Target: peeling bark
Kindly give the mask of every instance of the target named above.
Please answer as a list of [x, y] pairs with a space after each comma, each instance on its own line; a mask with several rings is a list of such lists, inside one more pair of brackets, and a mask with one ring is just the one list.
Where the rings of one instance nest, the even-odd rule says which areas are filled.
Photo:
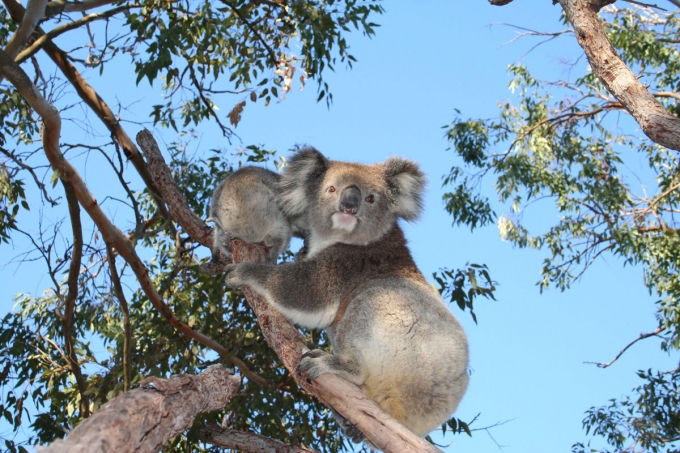
[[240, 385], [240, 379], [233, 375], [232, 371], [218, 365], [211, 367], [198, 376], [178, 375], [167, 380], [151, 377], [141, 382], [138, 389], [124, 393], [109, 402], [80, 424], [62, 440], [57, 440], [48, 446], [37, 450], [41, 453], [154, 453], [160, 450], [171, 438], [180, 434], [191, 426], [197, 414], [223, 409], [235, 395]]

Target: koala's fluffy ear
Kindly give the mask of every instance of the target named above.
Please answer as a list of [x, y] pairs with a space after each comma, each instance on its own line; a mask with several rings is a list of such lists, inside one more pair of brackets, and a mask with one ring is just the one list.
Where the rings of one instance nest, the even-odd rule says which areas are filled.
[[328, 168], [330, 162], [318, 151], [311, 147], [305, 147], [300, 150], [289, 159], [284, 169], [280, 183], [281, 192], [280, 205], [283, 211], [289, 216], [295, 216], [303, 214], [309, 204], [307, 192], [316, 188], [314, 182], [320, 178]]
[[391, 157], [384, 164], [386, 181], [391, 192], [393, 207], [393, 211], [397, 216], [409, 221], [417, 220], [422, 210], [423, 206], [422, 198], [424, 193], [426, 181], [425, 175], [421, 172], [418, 165], [412, 161], [397, 157]]

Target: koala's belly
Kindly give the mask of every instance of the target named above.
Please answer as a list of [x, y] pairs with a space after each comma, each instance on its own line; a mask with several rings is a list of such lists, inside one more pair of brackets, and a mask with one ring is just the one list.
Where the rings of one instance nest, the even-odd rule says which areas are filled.
[[360, 294], [348, 305], [346, 313], [334, 335], [334, 349], [336, 354], [354, 354], [364, 373], [361, 389], [384, 410], [418, 435], [424, 436], [449, 418], [455, 410], [467, 387], [468, 348], [465, 335], [458, 322], [433, 289], [426, 285], [412, 280], [396, 278], [386, 278], [378, 281]]

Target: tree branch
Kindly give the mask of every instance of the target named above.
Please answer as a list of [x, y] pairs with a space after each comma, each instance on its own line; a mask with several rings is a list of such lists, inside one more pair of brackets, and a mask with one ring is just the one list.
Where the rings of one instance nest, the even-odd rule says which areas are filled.
[[83, 239], [79, 205], [73, 187], [69, 182], [62, 180], [68, 205], [73, 234], [73, 241], [71, 253], [71, 259], [67, 281], [68, 291], [64, 305], [63, 332], [66, 354], [69, 366], [75, 377], [77, 386], [81, 397], [81, 411], [83, 418], [87, 418], [91, 413], [89, 398], [86, 392], [87, 388], [74, 347], [72, 333], [74, 320], [75, 306], [79, 290], [79, 280], [81, 260], [83, 251]]
[[615, 358], [610, 361], [606, 363], [590, 362], [583, 362], [589, 364], [595, 364], [601, 368], [607, 368], [620, 358], [629, 348], [639, 341], [653, 336], [657, 336], [661, 333], [666, 330], [666, 327], [659, 327], [653, 332], [647, 333], [643, 333], [637, 338], [624, 347], [616, 356]]
[[47, 3], [47, 0], [29, 0], [28, 2], [26, 11], [17, 29], [9, 41], [4, 51], [13, 59], [18, 55], [20, 50], [26, 43], [44, 15]]
[[[264, 299], [246, 287], [243, 292], [248, 302], [255, 312], [262, 331], [268, 343], [276, 353], [299, 385], [327, 406], [333, 408], [361, 430], [375, 446], [385, 453], [442, 452], [437, 448], [418, 437], [380, 409], [373, 401], [369, 399], [354, 385], [335, 374], [323, 374], [313, 381], [309, 381], [303, 376], [297, 374], [296, 370], [302, 354], [308, 351], [305, 340], [296, 328], [282, 315], [266, 303]], [[176, 212], [182, 215], [174, 219], [188, 232], [193, 231], [201, 233], [200, 222], [187, 205], [181, 194], [166, 193], [165, 190], [174, 186], [165, 181], [155, 181], [167, 201], [172, 213]], [[248, 261], [258, 263], [268, 263], [268, 255], [263, 245], [249, 244], [237, 239], [232, 239], [229, 244], [234, 262]], [[158, 147], [149, 131], [143, 130], [137, 136], [137, 140], [148, 155], [151, 148]], [[156, 159], [149, 157], [149, 165], [153, 175], [169, 174], [169, 169], [153, 168], [165, 165], [162, 159]], [[195, 224], [182, 224], [186, 220]], [[200, 238], [194, 238], [198, 243]]]
[[208, 443], [233, 450], [248, 453], [313, 453], [315, 451], [301, 445], [292, 445], [249, 432], [237, 431], [220, 427], [214, 424], [210, 424], [202, 427], [199, 431], [199, 440]]
[[[163, 201], [154, 185], [143, 158], [136, 146], [122, 127], [116, 116], [107, 104], [85, 80], [72, 64], [68, 61], [67, 54], [60, 49], [51, 41], [47, 41], [42, 48], [56, 64], [67, 78], [83, 101], [93, 110], [123, 149], [126, 156], [133, 164], [155, 201], [159, 211], [164, 218], [169, 220], [170, 216]], [[23, 6], [16, 0], [2, 0], [15, 22], [20, 23], [25, 13]], [[36, 32], [39, 36], [45, 33], [37, 26]], [[171, 222], [167, 223], [173, 234]]]
[[37, 449], [39, 453], [156, 453], [172, 438], [191, 426], [196, 416], [201, 413], [223, 409], [236, 394], [241, 380], [234, 375], [232, 371], [218, 365], [209, 368], [198, 376], [178, 375], [167, 380], [151, 377], [141, 382], [138, 389], [124, 393], [109, 402], [80, 424], [63, 440], [58, 440], [46, 447]]
[[88, 0], [72, 2], [68, 2], [64, 0], [58, 0], [47, 3], [46, 14], [48, 18], [67, 12], [82, 12], [102, 6], [118, 2], [120, 0]]
[[140, 5], [134, 4], [127, 4], [99, 13], [94, 13], [56, 27], [48, 32], [43, 34], [38, 38], [34, 40], [32, 44], [16, 56], [15, 61], [18, 63], [22, 63], [39, 51], [45, 44], [45, 43], [66, 32], [80, 27], [84, 25], [97, 20], [106, 19], [114, 15]]
[[42, 117], [44, 124], [42, 131], [43, 147], [53, 169], [59, 173], [59, 177], [73, 185], [75, 194], [80, 204], [87, 212], [100, 231], [105, 242], [111, 244], [122, 258], [129, 264], [146, 296], [167, 322], [181, 333], [218, 352], [222, 358], [237, 367], [249, 379], [262, 385], [269, 385], [268, 381], [249, 370], [244, 362], [230, 355], [230, 351], [212, 339], [194, 330], [179, 320], [157, 292], [150, 278], [148, 270], [139, 257], [130, 241], [110, 220], [104, 213], [73, 166], [64, 157], [59, 147], [61, 120], [57, 110], [45, 100], [23, 70], [4, 52], [0, 50], [0, 74], [4, 74], [7, 78], [24, 97], [32, 108]]
[[110, 244], [106, 242], [106, 250], [111, 279], [115, 295], [118, 300], [123, 318], [124, 335], [123, 350], [123, 363], [124, 391], [128, 391], [131, 387], [131, 357], [132, 331], [130, 319], [129, 307], [121, 284], [120, 277], [117, 270], [115, 260], [115, 255]]
[[615, 1], [613, 0], [558, 0], [573, 26], [579, 43], [584, 50], [593, 71], [599, 78], [607, 89], [619, 100], [624, 107], [636, 120], [644, 132], [652, 141], [673, 150], [680, 151], [680, 120], [668, 112], [640, 82], [619, 57], [605, 33], [597, 14], [600, 8]]
[[159, 148], [151, 133], [146, 130], [142, 130], [136, 135], [136, 140], [146, 155], [148, 162], [149, 171], [155, 184], [160, 190], [162, 195], [166, 200], [170, 214], [182, 227], [191, 238], [202, 245], [211, 248], [213, 243], [212, 234], [213, 229], [208, 226], [187, 206], [183, 196], [173, 179], [171, 171], [166, 164]]

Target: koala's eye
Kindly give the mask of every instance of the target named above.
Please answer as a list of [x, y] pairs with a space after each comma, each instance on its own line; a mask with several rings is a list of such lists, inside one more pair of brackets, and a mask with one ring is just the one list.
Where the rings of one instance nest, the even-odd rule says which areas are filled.
[[370, 204], [374, 203], [374, 195], [372, 194], [370, 195], [368, 195], [365, 199], [366, 202]]
[[332, 193], [336, 192], [336, 188], [334, 186], [330, 186], [328, 189], [328, 192]]

